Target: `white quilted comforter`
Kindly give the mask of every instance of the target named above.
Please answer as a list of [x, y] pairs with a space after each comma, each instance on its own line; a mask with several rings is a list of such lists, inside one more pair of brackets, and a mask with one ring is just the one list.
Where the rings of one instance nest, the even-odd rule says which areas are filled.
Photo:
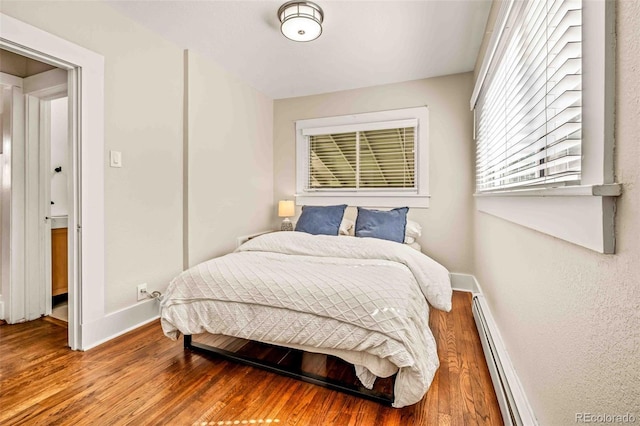
[[298, 232], [276, 232], [252, 239], [230, 254], [204, 262], [182, 273], [171, 282], [161, 305], [161, 321], [164, 333], [172, 339], [177, 339], [180, 333], [194, 335], [206, 332], [232, 336], [338, 356], [355, 365], [357, 375], [365, 386], [371, 388], [376, 377], [387, 377], [397, 372], [394, 393], [394, 407], [402, 407], [416, 403], [424, 396], [439, 365], [435, 341], [428, 325], [428, 302], [438, 309], [449, 311], [451, 307], [451, 288], [448, 271], [435, 261], [405, 245], [371, 238], [316, 236]]

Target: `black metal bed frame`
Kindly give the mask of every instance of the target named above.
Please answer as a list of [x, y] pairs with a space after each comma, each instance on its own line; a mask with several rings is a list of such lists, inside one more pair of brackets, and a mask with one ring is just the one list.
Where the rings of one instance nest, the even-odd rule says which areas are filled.
[[[334, 390], [360, 397], [386, 405], [391, 405], [394, 399], [393, 394], [393, 390], [391, 395], [376, 391], [367, 389], [361, 386], [341, 382], [337, 380], [307, 372], [302, 370], [301, 366], [297, 366], [290, 369], [286, 368], [274, 363], [253, 358], [205, 344], [192, 341], [192, 335], [184, 335], [184, 348], [196, 352], [218, 356], [222, 358], [261, 369], [278, 374]], [[302, 353], [302, 351], [286, 348], [297, 353]]]

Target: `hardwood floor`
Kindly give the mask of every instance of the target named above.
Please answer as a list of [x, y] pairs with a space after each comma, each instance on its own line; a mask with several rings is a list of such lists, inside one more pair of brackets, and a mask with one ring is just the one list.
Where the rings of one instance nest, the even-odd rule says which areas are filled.
[[[228, 425], [241, 424], [331, 425], [501, 425], [502, 420], [472, 316], [470, 294], [455, 292], [452, 313], [445, 313], [432, 309], [430, 323], [437, 341], [441, 364], [430, 390], [419, 404], [401, 409], [396, 409], [256, 369], [183, 350], [181, 342], [174, 342], [164, 337], [157, 321], [142, 327], [87, 352], [74, 352], [66, 348], [66, 328], [45, 319], [14, 325], [0, 325], [0, 425], [117, 425], [124, 424], [147, 425]], [[327, 362], [331, 369], [337, 368], [333, 362]]]

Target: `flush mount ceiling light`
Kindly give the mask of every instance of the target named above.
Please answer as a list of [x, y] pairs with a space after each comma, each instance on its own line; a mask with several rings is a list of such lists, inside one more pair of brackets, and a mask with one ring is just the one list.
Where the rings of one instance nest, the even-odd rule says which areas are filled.
[[322, 9], [315, 3], [308, 1], [289, 1], [281, 6], [278, 10], [278, 17], [281, 23], [281, 31], [284, 36], [294, 41], [306, 42], [314, 40], [320, 36], [322, 32], [322, 24], [324, 16]]

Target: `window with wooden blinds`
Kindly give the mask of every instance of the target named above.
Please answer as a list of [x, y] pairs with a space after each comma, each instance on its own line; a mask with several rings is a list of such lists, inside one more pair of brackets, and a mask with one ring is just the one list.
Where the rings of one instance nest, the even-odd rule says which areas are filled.
[[476, 150], [476, 209], [602, 253], [615, 253], [615, 199], [622, 194], [622, 184], [615, 183], [614, 156], [615, 137], [616, 51], [616, 1], [553, 0], [505, 0], [496, 4], [496, 19], [487, 30], [486, 42], [469, 105], [474, 111]]
[[300, 120], [296, 121], [296, 192], [295, 197], [297, 205], [320, 205], [347, 204], [351, 206], [428, 208], [429, 204], [429, 130], [428, 107], [421, 106], [400, 109]]
[[538, 186], [555, 186], [581, 183], [582, 132], [582, 4], [580, 0], [549, 0], [541, 1], [515, 2], [504, 33], [499, 41], [475, 106], [476, 122], [476, 192], [486, 192]]

